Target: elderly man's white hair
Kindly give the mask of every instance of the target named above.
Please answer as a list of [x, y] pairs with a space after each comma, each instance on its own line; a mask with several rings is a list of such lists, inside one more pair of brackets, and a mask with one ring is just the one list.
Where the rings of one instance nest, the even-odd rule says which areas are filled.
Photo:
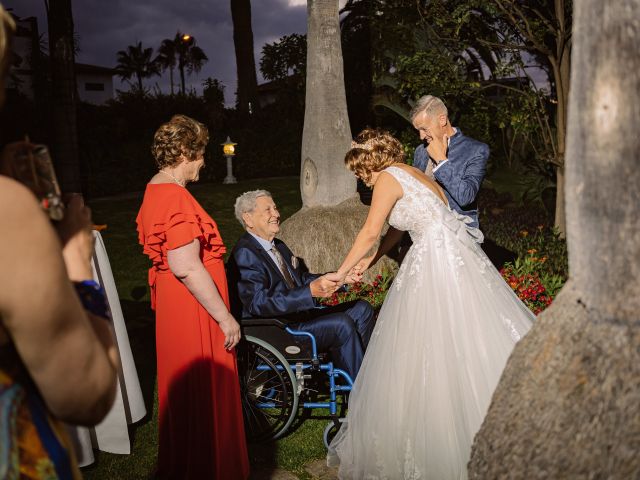
[[261, 197], [272, 197], [271, 193], [265, 190], [255, 190], [246, 192], [241, 195], [236, 199], [234, 208], [235, 216], [242, 226], [246, 228], [243, 218], [243, 214], [255, 210], [257, 199]]
[[413, 123], [415, 117], [423, 112], [425, 112], [429, 117], [442, 114], [448, 115], [448, 111], [446, 106], [440, 98], [430, 95], [426, 95], [419, 98], [410, 113], [410, 118]]

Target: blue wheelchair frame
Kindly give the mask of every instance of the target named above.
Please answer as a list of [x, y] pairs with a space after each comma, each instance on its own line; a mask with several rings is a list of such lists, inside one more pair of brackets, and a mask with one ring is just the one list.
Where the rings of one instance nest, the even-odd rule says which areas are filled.
[[[335, 368], [332, 361], [322, 364], [319, 362], [315, 337], [310, 332], [299, 331], [286, 327], [285, 331], [294, 336], [304, 337], [308, 337], [311, 342], [312, 350], [312, 363], [292, 364], [288, 365], [294, 372], [303, 371], [311, 369], [327, 372], [329, 378], [330, 388], [330, 400], [327, 402], [304, 402], [301, 408], [328, 408], [331, 415], [337, 415], [337, 392], [351, 391], [353, 385], [353, 381], [347, 372], [341, 369]], [[262, 408], [275, 408], [275, 403], [262, 402], [256, 405]], [[346, 381], [348, 385], [340, 385], [336, 384], [336, 377], [343, 377]], [[255, 368], [260, 371], [266, 371], [272, 369], [267, 365], [262, 364]], [[281, 365], [277, 368], [283, 368]]]
[[[287, 320], [275, 318], [251, 318], [240, 320], [244, 330], [243, 337], [246, 344], [246, 356], [242, 357], [244, 369], [240, 372], [243, 407], [248, 438], [252, 441], [274, 440], [286, 434], [299, 412], [299, 408], [310, 409], [322, 408], [327, 410], [331, 418], [323, 434], [324, 444], [328, 446], [332, 434], [338, 430], [342, 420], [339, 416], [338, 394], [352, 391], [353, 380], [347, 372], [334, 366], [333, 362], [324, 360], [323, 352], [319, 354], [315, 336], [308, 332], [296, 330], [287, 325]], [[323, 383], [317, 393], [329, 395], [328, 401], [307, 401], [299, 403], [300, 397], [304, 398], [304, 392], [316, 391], [307, 387], [306, 381], [313, 378], [312, 373], [328, 376], [329, 391], [325, 393]], [[261, 410], [263, 415], [256, 415]]]

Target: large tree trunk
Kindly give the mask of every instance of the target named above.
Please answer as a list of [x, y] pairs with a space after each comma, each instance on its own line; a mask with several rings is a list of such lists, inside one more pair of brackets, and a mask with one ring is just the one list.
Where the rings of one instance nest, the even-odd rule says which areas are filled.
[[575, 3], [572, 70], [566, 161], [567, 233], [569, 252], [570, 280], [552, 306], [539, 317], [532, 330], [517, 346], [508, 362], [483, 425], [475, 439], [469, 467], [470, 477], [480, 479], [617, 478], [621, 479], [640, 478], [640, 266], [640, 170], [637, 166], [640, 137], [636, 132], [640, 119], [640, 37], [640, 0], [620, 0], [616, 2], [583, 0]]
[[71, 0], [51, 0], [49, 4], [48, 17], [50, 59], [52, 83], [52, 103], [53, 157], [62, 190], [67, 193], [80, 193], [81, 189], [77, 132], [77, 94], [74, 61], [73, 34], [74, 30], [72, 13]]
[[236, 58], [238, 87], [237, 85], [237, 108], [241, 115], [245, 116], [250, 113], [249, 104], [251, 104], [251, 111], [256, 111], [259, 107], [257, 95], [257, 82], [254, 53], [252, 25], [251, 24], [251, 5], [250, 0], [231, 0], [231, 10], [233, 25], [233, 34]]
[[[308, 0], [308, 11], [306, 103], [302, 147], [301, 188], [303, 208], [284, 222], [279, 236], [289, 245], [296, 255], [304, 258], [308, 267], [314, 272], [329, 271], [337, 269], [366, 219], [368, 208], [362, 204], [356, 196], [356, 179], [344, 166], [344, 155], [350, 147], [351, 137], [345, 94], [341, 42], [338, 15], [338, 0]], [[395, 262], [387, 259], [376, 266], [372, 273], [395, 268]]]
[[308, 207], [337, 205], [356, 193], [356, 178], [344, 167], [344, 156], [350, 146], [351, 136], [346, 102], [338, 9], [338, 0], [308, 0], [308, 13], [306, 102], [302, 146], [301, 187], [303, 206]]

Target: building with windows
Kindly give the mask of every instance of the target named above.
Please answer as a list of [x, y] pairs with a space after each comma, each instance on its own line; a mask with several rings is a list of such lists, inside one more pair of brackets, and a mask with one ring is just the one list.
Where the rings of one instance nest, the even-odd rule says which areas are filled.
[[92, 65], [76, 63], [76, 82], [78, 93], [78, 98], [82, 101], [93, 104], [101, 105], [113, 98], [114, 87], [113, 84], [114, 69]]
[[[35, 100], [38, 95], [38, 91], [45, 89], [50, 85], [49, 62], [49, 57], [42, 52], [40, 36], [36, 17], [18, 18], [14, 17], [17, 26], [12, 48], [14, 56], [7, 86], [8, 94], [14, 93], [23, 95], [30, 99]], [[100, 106], [114, 97], [113, 77], [116, 73], [114, 69], [100, 66], [77, 63], [75, 65], [78, 100]]]

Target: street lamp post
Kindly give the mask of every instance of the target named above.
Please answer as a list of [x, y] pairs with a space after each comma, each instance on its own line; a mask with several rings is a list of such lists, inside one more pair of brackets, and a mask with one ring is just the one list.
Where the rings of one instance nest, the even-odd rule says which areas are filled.
[[232, 158], [235, 154], [235, 146], [237, 143], [232, 142], [228, 135], [226, 142], [222, 144], [223, 148], [223, 152], [226, 159], [227, 165], [227, 174], [223, 181], [223, 184], [237, 184], [237, 179], [233, 176], [232, 167]]

